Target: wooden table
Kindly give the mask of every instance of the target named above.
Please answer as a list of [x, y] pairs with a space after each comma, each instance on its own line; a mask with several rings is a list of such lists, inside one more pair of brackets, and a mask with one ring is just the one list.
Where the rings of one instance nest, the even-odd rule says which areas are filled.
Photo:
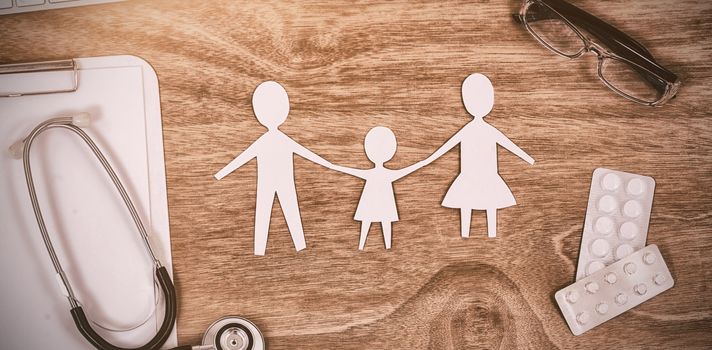
[[[677, 99], [660, 108], [641, 107], [614, 94], [597, 80], [594, 54], [572, 62], [558, 57], [541, 46], [509, 16], [519, 7], [519, 1], [389, 2], [366, 4], [326, 1], [297, 2], [161, 1], [129, 2], [0, 17], [0, 62], [10, 62], [121, 54], [140, 55], [154, 66], [160, 81], [174, 270], [179, 298], [178, 332], [180, 344], [197, 343], [207, 325], [223, 315], [238, 314], [253, 320], [265, 333], [270, 349], [370, 348], [374, 349], [549, 348], [712, 348], [712, 84], [712, 3], [705, 1], [574, 1], [579, 6], [609, 21], [645, 44], [657, 59], [685, 80]], [[357, 251], [359, 223], [352, 220], [363, 182], [295, 157], [296, 183], [308, 248], [296, 253], [278, 205], [274, 206], [266, 257], [254, 256], [252, 242], [257, 170], [253, 161], [219, 183], [211, 176], [264, 132], [253, 116], [250, 99], [256, 84], [273, 79], [285, 85], [291, 100], [291, 115], [282, 130], [313, 151], [339, 164], [364, 168], [370, 165], [363, 152], [363, 137], [370, 128], [380, 125], [394, 129], [400, 148], [388, 166], [398, 169], [425, 158], [470, 119], [461, 104], [460, 83], [473, 71], [489, 75], [496, 89], [496, 107], [487, 119], [537, 160], [531, 167], [506, 151], [500, 151], [500, 171], [520, 205], [499, 211], [498, 238], [487, 239], [484, 212], [474, 213], [471, 239], [459, 238], [459, 212], [439, 205], [459, 166], [457, 149], [395, 185], [401, 220], [394, 225], [393, 249], [385, 251], [380, 230], [372, 227], [365, 251]], [[555, 291], [573, 282], [592, 171], [601, 166], [653, 176], [657, 186], [647, 242], [659, 245], [675, 279], [676, 287], [580, 337], [572, 336], [552, 298]]]

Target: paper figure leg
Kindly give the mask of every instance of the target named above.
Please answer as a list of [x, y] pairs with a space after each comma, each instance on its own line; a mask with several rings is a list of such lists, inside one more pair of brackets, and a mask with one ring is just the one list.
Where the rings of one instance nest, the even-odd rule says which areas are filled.
[[472, 210], [467, 208], [462, 208], [461, 211], [461, 237], [464, 238], [468, 238], [469, 236], [471, 220]]
[[386, 249], [390, 249], [391, 247], [392, 233], [392, 223], [390, 222], [381, 222], [381, 224], [383, 232], [384, 240]]
[[358, 250], [363, 250], [365, 245], [366, 239], [370, 228], [371, 222], [365, 221], [363, 221], [362, 224], [361, 229], [359, 246]]
[[277, 193], [283, 213], [289, 229], [296, 250], [299, 251], [306, 248], [306, 244], [301, 220], [299, 208], [295, 189], [292, 187], [285, 190], [278, 190]]
[[269, 190], [265, 190], [258, 188], [256, 205], [255, 218], [254, 255], [264, 255], [265, 253], [271, 216], [272, 206], [274, 201], [275, 191], [270, 189]]
[[488, 237], [492, 238], [496, 237], [496, 229], [497, 225], [496, 218], [496, 213], [497, 209], [487, 209], [486, 214], [487, 212], [487, 215]]

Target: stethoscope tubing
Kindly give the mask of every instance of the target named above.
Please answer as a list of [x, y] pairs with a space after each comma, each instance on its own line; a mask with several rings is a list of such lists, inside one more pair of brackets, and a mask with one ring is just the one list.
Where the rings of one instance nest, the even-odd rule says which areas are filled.
[[[150, 350], [159, 349], [169, 337], [176, 319], [176, 292], [170, 276], [167, 270], [156, 257], [150, 244], [146, 230], [127, 192], [112, 167], [103, 154], [93, 141], [86, 133], [73, 123], [72, 117], [59, 117], [50, 119], [37, 125], [24, 140], [22, 157], [26, 181], [33, 209], [43, 240], [56, 272], [65, 288], [67, 297], [71, 307], [70, 311], [76, 326], [80, 332], [92, 345], [101, 350]], [[154, 337], [141, 347], [130, 349], [115, 346], [104, 339], [93, 329], [75, 295], [55, 251], [47, 230], [40, 207], [32, 174], [30, 158], [31, 147], [36, 138], [43, 132], [53, 128], [62, 128], [72, 131], [86, 143], [108, 174], [122, 198], [143, 240], [145, 247], [153, 262], [157, 281], [165, 297], [165, 312], [161, 327]]]

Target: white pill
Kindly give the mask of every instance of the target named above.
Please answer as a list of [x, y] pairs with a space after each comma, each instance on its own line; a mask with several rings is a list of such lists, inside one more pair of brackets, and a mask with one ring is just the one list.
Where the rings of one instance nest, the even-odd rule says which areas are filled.
[[635, 238], [638, 234], [639, 230], [638, 226], [635, 223], [631, 222], [626, 222], [621, 225], [621, 226], [619, 230], [620, 236], [623, 239], [627, 240], [631, 240]]
[[652, 253], [646, 253], [643, 257], [644, 262], [649, 265], [653, 264], [656, 260], [656, 256]]
[[576, 291], [571, 291], [566, 294], [566, 299], [569, 303], [573, 304], [577, 302], [579, 299], [579, 293]]
[[641, 283], [634, 286], [634, 292], [639, 295], [643, 295], [646, 294], [647, 290], [647, 286], [643, 283]]
[[603, 302], [602, 302], [598, 304], [597, 303], [595, 310], [596, 308], [596, 312], [602, 315], [606, 314], [607, 313], [609, 308], [607, 303]]
[[623, 293], [618, 293], [615, 298], [615, 302], [620, 305], [623, 305], [627, 303], [628, 297]]
[[626, 189], [626, 193], [627, 192], [632, 195], [638, 195], [642, 194], [645, 190], [645, 185], [644, 183], [641, 179], [635, 178], [628, 182]]
[[604, 279], [607, 283], [612, 284], [616, 283], [617, 279], [617, 275], [611, 271], [604, 276]]
[[587, 282], [585, 286], [586, 291], [591, 294], [595, 294], [599, 289], [599, 287], [598, 283], [594, 282]]
[[598, 205], [598, 209], [606, 213], [612, 213], [616, 210], [618, 205], [616, 200], [613, 196], [609, 195], [603, 195], [599, 200]]
[[623, 213], [627, 216], [631, 218], [635, 218], [641, 215], [642, 211], [642, 208], [639, 202], [634, 200], [630, 200], [624, 204], [623, 211]]
[[587, 312], [583, 311], [585, 312], [578, 313], [576, 317], [577, 322], [582, 325], [588, 324], [590, 317]]
[[586, 270], [588, 275], [590, 275], [604, 268], [605, 266], [605, 264], [600, 261], [594, 261], [590, 263], [589, 263]]
[[617, 260], [620, 260], [634, 252], [634, 251], [633, 247], [627, 244], [621, 244], [616, 248], [615, 252], [615, 256]]
[[667, 280], [667, 278], [664, 274], [660, 273], [658, 273], [654, 276], [653, 280], [656, 285], [660, 285], [664, 284]]
[[610, 246], [608, 242], [604, 239], [595, 239], [591, 244], [591, 248], [590, 248], [593, 255], [597, 257], [605, 257], [608, 253], [610, 249]]
[[614, 225], [614, 221], [610, 218], [605, 216], [601, 216], [603, 217], [598, 218], [595, 223], [595, 227], [596, 231], [604, 235], [606, 235], [610, 234], [613, 230]]
[[620, 186], [621, 184], [621, 180], [619, 176], [613, 173], [609, 173], [604, 176], [602, 180], [602, 187], [607, 190], [609, 191], [613, 191], [617, 190]]
[[624, 266], [624, 271], [629, 275], [630, 275], [634, 274], [637, 270], [637, 266], [633, 263], [626, 263]]

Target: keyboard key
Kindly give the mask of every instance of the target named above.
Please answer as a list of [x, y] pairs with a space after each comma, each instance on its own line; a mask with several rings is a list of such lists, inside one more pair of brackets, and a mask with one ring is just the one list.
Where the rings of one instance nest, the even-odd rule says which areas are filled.
[[30, 6], [41, 5], [45, 3], [45, 0], [16, 0], [17, 6], [21, 7], [26, 6]]
[[82, 6], [103, 3], [108, 3], [121, 1], [125, 0], [13, 0], [0, 0], [0, 16], [16, 13], [30, 12], [37, 11], [61, 8]]

